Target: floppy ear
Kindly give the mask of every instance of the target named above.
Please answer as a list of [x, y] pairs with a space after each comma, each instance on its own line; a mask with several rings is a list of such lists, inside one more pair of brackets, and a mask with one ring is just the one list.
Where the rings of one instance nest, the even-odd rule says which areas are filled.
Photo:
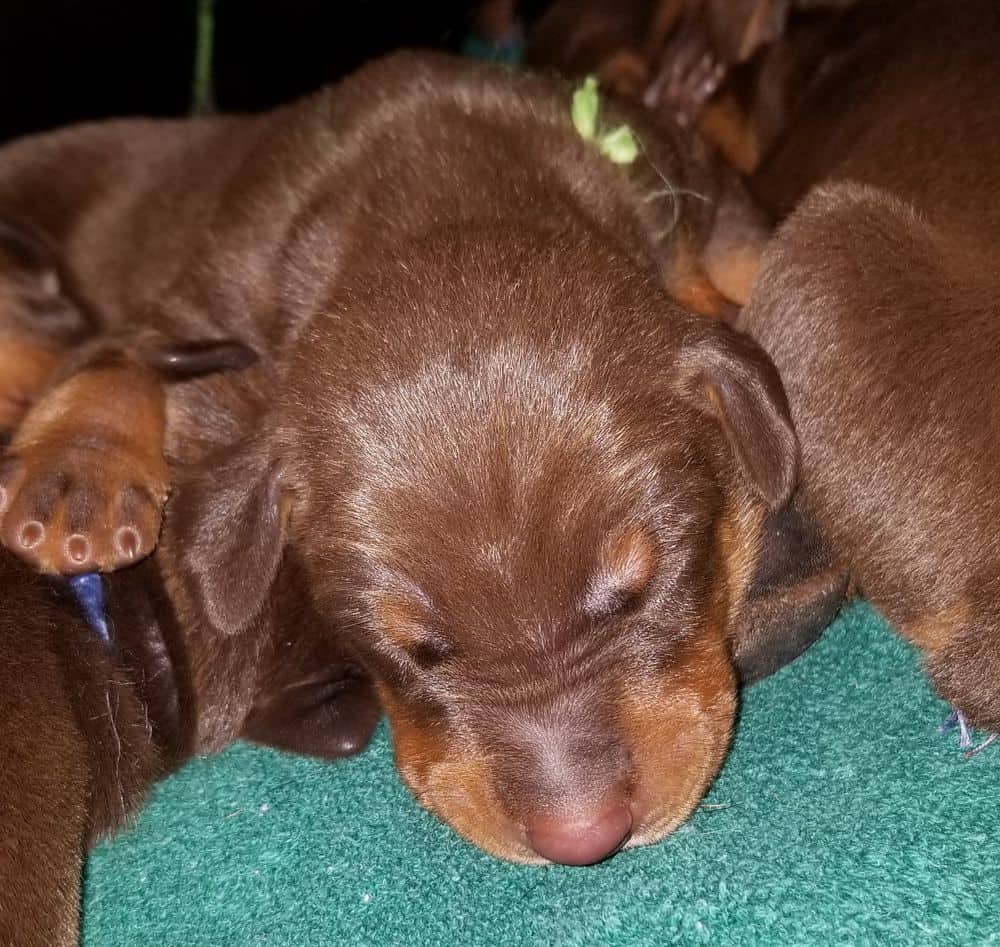
[[178, 569], [211, 624], [225, 634], [234, 634], [244, 629], [261, 611], [277, 575], [285, 547], [287, 521], [291, 503], [280, 462], [270, 457], [262, 443], [253, 439], [234, 448], [218, 464], [204, 463], [197, 476], [178, 482], [168, 510], [166, 526], [177, 554]]
[[798, 445], [783, 388], [776, 370], [766, 355], [751, 339], [716, 323], [700, 340], [684, 347], [679, 356], [680, 379], [684, 394], [695, 407], [714, 416], [724, 433], [740, 471], [755, 493], [774, 511], [787, 503], [795, 487], [798, 464]]

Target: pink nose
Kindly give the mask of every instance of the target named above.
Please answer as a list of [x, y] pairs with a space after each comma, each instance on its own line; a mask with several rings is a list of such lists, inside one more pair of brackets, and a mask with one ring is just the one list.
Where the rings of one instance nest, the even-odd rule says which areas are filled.
[[591, 812], [583, 813], [574, 817], [540, 816], [530, 819], [526, 826], [527, 839], [533, 850], [549, 861], [567, 865], [580, 866], [594, 864], [614, 854], [629, 838], [633, 822], [631, 811], [624, 802], [614, 802]]

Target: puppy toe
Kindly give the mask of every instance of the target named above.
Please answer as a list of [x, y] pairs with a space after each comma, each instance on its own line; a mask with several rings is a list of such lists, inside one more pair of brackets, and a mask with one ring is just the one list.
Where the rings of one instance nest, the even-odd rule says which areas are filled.
[[121, 489], [115, 526], [110, 543], [110, 568], [115, 569], [133, 564], [151, 553], [156, 546], [161, 524], [161, 505], [146, 488], [138, 484], [128, 484]]
[[58, 573], [65, 555], [64, 538], [58, 527], [60, 509], [70, 486], [69, 478], [60, 473], [48, 473], [36, 478], [22, 471], [5, 487], [6, 507], [0, 527], [0, 539], [7, 548], [21, 559], [43, 572]]
[[54, 539], [58, 541], [58, 548], [53, 550], [54, 570], [62, 574], [69, 575], [98, 570], [101, 565], [101, 550], [106, 545], [107, 523], [106, 503], [85, 474], [73, 485], [64, 498], [53, 527]]
[[64, 545], [66, 567], [61, 571], [68, 572], [72, 569], [87, 570], [92, 560], [92, 549], [90, 541], [85, 535], [74, 533], [67, 538]]

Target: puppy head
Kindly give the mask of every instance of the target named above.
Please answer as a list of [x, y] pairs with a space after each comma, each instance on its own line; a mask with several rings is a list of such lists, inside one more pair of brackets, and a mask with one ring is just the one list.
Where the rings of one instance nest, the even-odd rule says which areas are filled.
[[[349, 339], [339, 319], [302, 340], [303, 357], [286, 394], [289, 407], [269, 449], [260, 446], [212, 473], [217, 485], [232, 478], [240, 486], [216, 490], [214, 515], [188, 556], [211, 618], [222, 629], [236, 630], [250, 619], [260, 599], [261, 575], [276, 572], [285, 543], [306, 563], [317, 605], [374, 680], [391, 722], [399, 770], [419, 801], [465, 837], [496, 856], [522, 862], [593, 863], [620, 848], [658, 840], [687, 817], [717, 771], [729, 741], [737, 701], [727, 624], [729, 609], [746, 582], [754, 530], [766, 508], [783, 505], [794, 482], [796, 445], [776, 375], [759, 350], [721, 325], [698, 321], [629, 286], [612, 308], [583, 292], [574, 304], [583, 323], [543, 329], [504, 314], [502, 299], [493, 298], [493, 334], [469, 333], [467, 319], [414, 321], [394, 338], [384, 334], [373, 316]], [[374, 291], [350, 304], [385, 311], [389, 304]], [[392, 311], [423, 302], [395, 298]]]

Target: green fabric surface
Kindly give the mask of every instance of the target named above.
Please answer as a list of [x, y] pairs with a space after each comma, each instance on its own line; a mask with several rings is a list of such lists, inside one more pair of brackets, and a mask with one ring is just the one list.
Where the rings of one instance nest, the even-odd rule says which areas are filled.
[[513, 945], [816, 944], [1000, 944], [1000, 844], [998, 840], [1000, 745], [966, 761], [957, 748], [957, 735], [935, 732], [948, 712], [920, 672], [918, 654], [894, 636], [865, 604], [849, 606], [816, 647], [796, 663], [746, 693], [734, 748], [716, 784], [691, 822], [657, 846], [626, 852], [595, 868], [527, 868], [497, 862], [471, 847], [413, 803], [395, 774], [384, 729], [366, 754], [330, 765], [239, 744], [216, 758], [195, 761], [160, 787], [136, 826], [95, 851], [89, 862], [84, 905], [84, 945], [184, 945]]

